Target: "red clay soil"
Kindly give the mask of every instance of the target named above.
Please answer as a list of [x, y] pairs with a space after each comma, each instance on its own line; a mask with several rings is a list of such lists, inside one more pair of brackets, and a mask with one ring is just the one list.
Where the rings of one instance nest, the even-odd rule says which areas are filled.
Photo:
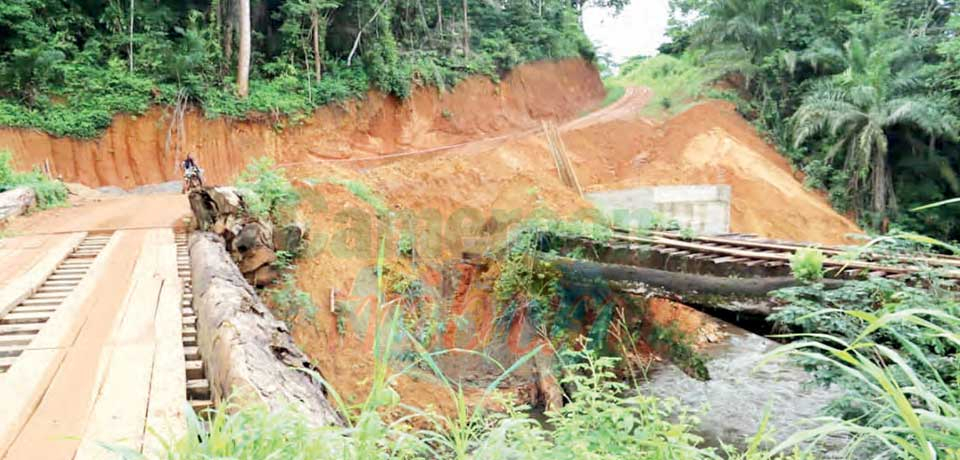
[[[199, 110], [191, 109], [185, 114], [186, 150], [198, 153], [198, 159], [211, 182], [227, 182], [252, 158], [268, 155], [283, 163], [322, 159], [338, 159], [369, 156], [457, 143], [533, 126], [542, 118], [565, 118], [592, 107], [603, 97], [603, 87], [595, 68], [584, 60], [573, 59], [555, 62], [541, 62], [520, 66], [505, 76], [498, 85], [485, 77], [472, 77], [457, 85], [452, 92], [442, 93], [433, 88], [418, 87], [405, 102], [371, 91], [364, 100], [330, 105], [319, 110], [298, 125], [279, 131], [273, 125], [280, 120], [265, 116], [263, 120], [239, 121], [225, 118], [207, 119]], [[0, 149], [13, 150], [16, 166], [25, 169], [49, 161], [55, 174], [62, 175], [63, 180], [96, 187], [110, 185], [126, 188], [178, 179], [175, 154], [164, 150], [170, 122], [163, 109], [155, 108], [140, 116], [120, 115], [98, 140], [81, 140], [59, 138], [31, 130], [0, 128]]]

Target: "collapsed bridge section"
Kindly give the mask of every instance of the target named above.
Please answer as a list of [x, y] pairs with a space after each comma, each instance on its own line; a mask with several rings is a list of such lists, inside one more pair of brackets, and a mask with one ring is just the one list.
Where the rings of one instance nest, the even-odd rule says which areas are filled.
[[932, 271], [954, 285], [960, 278], [960, 257], [928, 254], [904, 255], [887, 255], [867, 247], [847, 248], [762, 239], [751, 235], [729, 234], [715, 236], [687, 237], [671, 232], [651, 232], [647, 234], [630, 234], [619, 230], [607, 241], [578, 238], [547, 236], [559, 257], [554, 260], [568, 278], [606, 280], [614, 289], [626, 292], [658, 295], [690, 304], [738, 313], [745, 313], [766, 316], [778, 307], [769, 297], [772, 291], [800, 284], [791, 274], [791, 261], [798, 250], [813, 248], [823, 253], [824, 288], [838, 287], [846, 280], [870, 277], [902, 279]]

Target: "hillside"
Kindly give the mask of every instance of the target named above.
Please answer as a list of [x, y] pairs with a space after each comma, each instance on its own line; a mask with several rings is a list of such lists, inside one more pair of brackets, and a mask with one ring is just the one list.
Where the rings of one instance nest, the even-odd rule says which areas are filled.
[[[285, 129], [278, 129], [270, 116], [248, 121], [206, 117], [200, 108], [190, 107], [182, 114], [182, 124], [172, 125], [168, 110], [157, 106], [140, 116], [119, 115], [100, 137], [91, 140], [63, 138], [29, 129], [0, 128], [0, 150], [11, 149], [17, 165], [23, 169], [49, 164], [54, 174], [69, 182], [78, 182], [93, 187], [112, 185], [128, 188], [178, 179], [176, 164], [186, 152], [194, 152], [212, 182], [229, 182], [252, 158], [267, 155], [284, 164], [304, 161], [347, 160], [453, 144], [535, 126], [540, 118], [567, 118], [596, 105], [604, 95], [595, 67], [580, 59], [522, 65], [510, 72], [498, 84], [483, 76], [469, 78], [448, 92], [434, 87], [419, 87], [404, 101], [377, 91], [371, 91], [361, 100], [323, 106]], [[172, 126], [181, 129], [173, 140], [169, 138]]]

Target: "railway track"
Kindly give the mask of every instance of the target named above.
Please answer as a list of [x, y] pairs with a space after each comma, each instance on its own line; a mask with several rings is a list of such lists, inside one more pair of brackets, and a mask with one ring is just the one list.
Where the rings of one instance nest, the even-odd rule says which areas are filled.
[[40, 332], [43, 327], [57, 311], [59, 307], [86, 275], [95, 259], [111, 239], [111, 234], [93, 234], [86, 236], [29, 297], [19, 303], [0, 319], [0, 375], [6, 372]]
[[206, 377], [204, 364], [199, 351], [197, 340], [196, 315], [193, 306], [192, 280], [188, 248], [188, 236], [183, 233], [176, 233], [175, 240], [177, 251], [177, 264], [178, 274], [182, 282], [183, 290], [183, 296], [181, 300], [182, 318], [182, 334], [185, 359], [186, 387], [186, 397], [192, 408], [198, 413], [213, 406], [210, 384]]
[[938, 269], [944, 278], [960, 279], [960, 257], [924, 254], [912, 256], [893, 256], [872, 252], [865, 248], [850, 248], [763, 239], [750, 235], [732, 234], [686, 238], [676, 233], [655, 231], [645, 235], [635, 235], [619, 229], [613, 236], [614, 241], [645, 247], [669, 259], [679, 259], [704, 264], [741, 266], [756, 271], [766, 271], [772, 274], [788, 274], [791, 257], [798, 249], [812, 247], [822, 252], [825, 257], [824, 266], [827, 276], [833, 278], [851, 278], [863, 276], [877, 276], [891, 278], [901, 278], [932, 269]]

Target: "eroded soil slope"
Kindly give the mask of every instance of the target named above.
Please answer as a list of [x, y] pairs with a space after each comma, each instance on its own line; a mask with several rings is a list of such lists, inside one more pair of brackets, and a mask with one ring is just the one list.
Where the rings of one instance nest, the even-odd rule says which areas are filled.
[[[359, 171], [346, 164], [314, 163], [298, 164], [289, 168], [307, 199], [300, 210], [315, 231], [311, 256], [298, 264], [298, 284], [318, 303], [318, 313], [306, 326], [294, 328], [296, 336], [334, 385], [350, 396], [361, 397], [373, 363], [370, 351], [377, 324], [377, 284], [373, 271], [382, 244], [385, 256], [384, 296], [405, 302], [403, 293], [392, 291], [398, 279], [416, 279], [423, 284], [418, 303], [407, 305], [405, 316], [411, 324], [422, 324], [435, 308], [440, 310], [442, 332], [429, 339], [435, 347], [480, 349], [509, 363], [539, 342], [521, 332], [496, 331], [492, 324], [500, 308], [491, 292], [498, 268], [480, 268], [459, 260], [463, 252], [481, 253], [501, 242], [510, 223], [536, 216], [590, 216], [591, 205], [559, 181], [555, 165], [542, 135], [536, 132], [442, 149], [430, 149]], [[634, 89], [619, 103], [561, 126], [564, 142], [581, 182], [590, 190], [673, 184], [731, 184], [733, 192], [732, 230], [781, 238], [823, 242], [844, 242], [848, 234], [860, 231], [852, 221], [832, 210], [823, 196], [802, 186], [802, 177], [725, 102], [704, 102], [665, 122], [656, 123], [638, 115], [650, 96], [646, 90]], [[404, 400], [443, 408], [450, 400], [431, 380], [403, 377], [395, 385]], [[467, 358], [458, 357], [459, 362], [443, 369], [480, 386], [489, 378], [479, 367], [463, 364]], [[532, 397], [531, 381], [518, 374], [514, 389], [525, 401]], [[412, 239], [414, 257], [400, 256], [403, 238]], [[358, 193], [338, 184], [366, 183], [369, 193]]]
[[[458, 143], [532, 126], [541, 118], [566, 118], [593, 107], [603, 96], [603, 88], [595, 68], [584, 60], [573, 59], [557, 62], [541, 62], [520, 66], [511, 72], [498, 84], [485, 77], [472, 77], [457, 85], [451, 93], [440, 93], [434, 88], [419, 88], [405, 102], [371, 91], [364, 100], [329, 106], [314, 113], [300, 124], [280, 131], [273, 126], [279, 120], [265, 115], [258, 120], [240, 121], [223, 118], [207, 119], [199, 110], [189, 109], [184, 118], [185, 140], [184, 150], [196, 152], [211, 182], [226, 182], [252, 158], [267, 154], [282, 163], [321, 159], [337, 159], [386, 154], [399, 151]], [[27, 168], [49, 161], [55, 174], [62, 175], [64, 180], [95, 187], [109, 185], [127, 188], [178, 179], [176, 153], [167, 146], [170, 121], [165, 109], [155, 108], [141, 116], [117, 116], [109, 129], [97, 140], [57, 138], [37, 131], [0, 128], [0, 149], [12, 149], [18, 167]]]

